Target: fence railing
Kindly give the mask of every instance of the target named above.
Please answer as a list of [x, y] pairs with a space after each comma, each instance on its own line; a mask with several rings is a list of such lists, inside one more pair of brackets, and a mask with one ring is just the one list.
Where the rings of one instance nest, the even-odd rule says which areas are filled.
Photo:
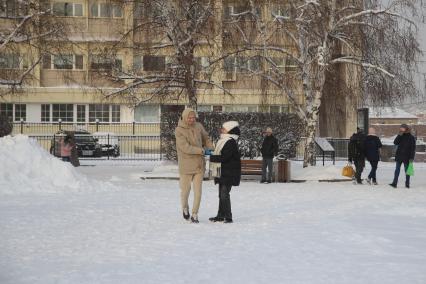
[[[113, 160], [161, 160], [162, 158], [160, 136], [130, 135], [98, 135], [94, 136], [90, 135], [76, 135], [75, 138], [80, 159]], [[61, 139], [64, 139], [65, 135], [30, 135], [29, 137], [36, 140], [44, 149], [53, 155], [59, 157], [61, 156]]]
[[35, 123], [22, 121], [13, 123], [13, 130], [12, 134], [42, 135], [54, 134], [61, 130], [67, 130], [72, 131], [81, 130], [85, 130], [91, 133], [97, 132], [112, 133], [126, 135], [150, 135], [155, 136], [160, 134], [160, 123], [141, 123], [137, 122], [129, 123], [105, 123], [101, 122], [85, 123], [58, 122], [50, 123]]
[[[349, 139], [343, 138], [326, 138], [328, 142], [332, 145], [335, 151], [335, 156], [336, 160], [346, 160], [348, 157], [348, 147]], [[302, 137], [296, 148], [296, 154], [294, 159], [297, 160], [303, 160], [304, 156], [304, 148], [306, 140], [306, 137]], [[320, 154], [320, 150], [318, 146], [317, 145], [316, 150], [317, 159], [322, 159], [322, 156]]]

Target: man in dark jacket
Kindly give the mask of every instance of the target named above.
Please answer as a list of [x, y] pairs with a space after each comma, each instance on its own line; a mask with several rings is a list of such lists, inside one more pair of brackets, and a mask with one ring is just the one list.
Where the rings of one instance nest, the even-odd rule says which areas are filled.
[[[406, 173], [409, 163], [414, 161], [415, 154], [416, 142], [414, 137], [411, 133], [410, 128], [405, 124], [401, 124], [398, 136], [394, 139], [394, 144], [397, 145], [397, 149], [395, 157], [396, 165], [393, 182], [390, 185], [395, 188], [397, 187], [398, 179], [400, 172], [401, 165], [404, 164], [404, 168]], [[408, 189], [410, 186], [410, 176], [406, 175], [405, 185]]]
[[365, 141], [364, 145], [365, 155], [366, 158], [369, 162], [371, 166], [371, 170], [368, 176], [367, 183], [377, 185], [376, 170], [377, 172], [378, 163], [380, 159], [380, 149], [382, 145], [380, 138], [376, 135], [375, 129], [371, 127], [370, 129], [369, 127], [369, 133], [366, 138]]
[[232, 186], [239, 186], [241, 177], [241, 160], [237, 142], [240, 135], [239, 123], [235, 121], [228, 121], [223, 124], [220, 138], [213, 153], [210, 157], [210, 164], [219, 164], [219, 167], [216, 166], [215, 177], [215, 184], [219, 184], [219, 209], [216, 217], [209, 218], [210, 221], [217, 222], [232, 223], [233, 221], [232, 216], [230, 194]]
[[362, 184], [362, 180], [361, 178], [362, 172], [365, 166], [365, 165], [364, 143], [366, 136], [360, 128], [357, 128], [357, 132], [353, 134], [350, 138], [350, 141], [348, 145], [348, 160], [351, 164], [353, 162], [355, 166], [356, 171], [355, 172], [355, 179], [357, 184]]
[[[262, 176], [261, 183], [271, 183], [272, 179], [273, 167], [273, 159], [278, 153], [278, 142], [276, 138], [273, 136], [272, 128], [268, 127], [265, 132], [265, 137], [263, 143], [262, 142], [261, 153], [263, 158], [262, 171]], [[268, 169], [268, 178], [266, 178], [267, 176], [267, 167]]]

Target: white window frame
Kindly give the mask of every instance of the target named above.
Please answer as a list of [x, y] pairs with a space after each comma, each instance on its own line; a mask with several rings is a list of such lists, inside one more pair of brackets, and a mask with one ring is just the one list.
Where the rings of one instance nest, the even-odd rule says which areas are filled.
[[[85, 15], [85, 5], [82, 3], [77, 2], [59, 1], [54, 1], [56, 2], [52, 2], [50, 8], [51, 6], [51, 13], [54, 14], [54, 8], [53, 10], [54, 4], [56, 4], [67, 3], [72, 5], [72, 15], [57, 15], [55, 16], [61, 17], [84, 17]], [[82, 15], [78, 15], [78, 16], [75, 15], [76, 8], [75, 6], [77, 5], [81, 5], [82, 9]]]
[[[44, 70], [63, 70], [68, 71], [72, 70], [77, 71], [83, 71], [84, 69], [84, 55], [80, 54], [60, 54], [56, 55], [47, 55], [45, 56], [50, 56], [50, 68]], [[72, 55], [72, 61], [73, 68], [71, 69], [63, 69], [55, 68], [55, 62], [54, 64], [55, 56], [64, 56], [66, 55]], [[81, 69], [79, 68], [78, 70], [76, 67], [76, 56], [82, 56], [83, 60], [83, 64]]]
[[[90, 3], [90, 8], [89, 6], [90, 12], [90, 17], [93, 18], [101, 18], [105, 19], [109, 18], [122, 19], [123, 17], [123, 7], [117, 4], [107, 2], [103, 1], [99, 1], [98, 3], [97, 1], [93, 3]], [[101, 5], [108, 5], [111, 12], [110, 16], [101, 16]], [[116, 16], [115, 9], [115, 7], [119, 7], [121, 11], [121, 15], [120, 16]], [[93, 15], [92, 12], [92, 7], [95, 5], [97, 5], [97, 15]]]

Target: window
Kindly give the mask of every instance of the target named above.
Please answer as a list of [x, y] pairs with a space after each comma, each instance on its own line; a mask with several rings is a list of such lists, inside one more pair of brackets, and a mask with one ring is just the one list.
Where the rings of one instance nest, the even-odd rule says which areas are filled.
[[0, 0], [0, 16], [5, 17], [12, 17], [23, 16], [28, 14], [28, 3], [24, 2], [23, 0], [21, 4], [20, 1], [12, 0]]
[[273, 113], [279, 113], [280, 111], [280, 106], [270, 106], [270, 112]]
[[143, 59], [143, 67], [144, 71], [165, 71], [165, 57], [163, 56], [144, 56]]
[[97, 119], [100, 122], [109, 122], [109, 105], [107, 104], [93, 104], [89, 105], [89, 122], [96, 122]]
[[123, 14], [121, 5], [106, 2], [100, 3], [91, 3], [90, 12], [91, 16], [93, 17], [112, 18], [110, 17], [118, 18], [122, 18]]
[[290, 18], [291, 12], [291, 7], [290, 3], [285, 3], [287, 4], [276, 4], [272, 5], [271, 9], [271, 13], [272, 17], [276, 17], [278, 16], [288, 18]]
[[160, 120], [159, 107], [158, 105], [140, 105], [135, 108], [134, 116], [134, 120], [137, 122], [159, 122]]
[[285, 71], [292, 72], [293, 72], [297, 71], [298, 67], [298, 63], [297, 59], [296, 59], [292, 57], [288, 57], [286, 58]]
[[0, 115], [5, 115], [7, 117], [11, 120], [13, 119], [13, 104], [9, 103], [0, 103]]
[[[249, 6], [234, 6], [230, 5], [232, 6], [225, 6], [224, 15], [226, 20], [235, 20], [239, 18], [248, 19], [252, 19], [253, 15], [252, 14], [246, 12], [251, 12], [251, 7]], [[259, 18], [261, 17], [261, 7], [257, 6], [254, 9], [255, 16]], [[243, 13], [247, 13], [246, 14], [242, 15], [238, 15]]]
[[240, 105], [228, 105], [226, 106], [225, 107], [225, 112], [246, 112], [250, 111], [248, 106]]
[[213, 106], [213, 112], [222, 112], [222, 106], [220, 105], [218, 106]]
[[238, 72], [243, 73], [245, 73], [249, 71], [255, 72], [260, 71], [260, 57], [250, 57], [252, 58], [244, 57], [237, 57]]
[[199, 71], [208, 72], [210, 64], [209, 59], [209, 57], [197, 57], [195, 58], [196, 64], [196, 70]]
[[26, 121], [26, 104], [15, 104], [15, 121], [21, 121], [21, 118], [24, 121]]
[[86, 106], [84, 105], [77, 105], [77, 122], [86, 122]]
[[41, 121], [44, 122], [50, 122], [50, 104], [42, 104], [41, 107]]
[[92, 70], [111, 70], [114, 68], [120, 71], [122, 70], [122, 60], [117, 58], [115, 59], [108, 58], [100, 55], [91, 55], [90, 58], [90, 66]]
[[61, 54], [57, 55], [44, 55], [43, 58], [43, 69], [69, 70], [82, 70], [83, 68], [83, 55]]
[[272, 62], [273, 63], [269, 62], [267, 63], [272, 67], [269, 67], [273, 69], [277, 68], [282, 69], [280, 68], [285, 68], [285, 58], [283, 57], [273, 57], [271, 58], [270, 58]]
[[63, 16], [70, 17], [72, 16], [79, 17], [83, 16], [83, 4], [78, 3], [64, 2], [54, 2], [52, 6], [52, 11], [54, 15], [59, 16]]
[[73, 55], [67, 55], [61, 54], [63, 55], [54, 55], [53, 59], [53, 63], [54, 69], [73, 69]]
[[112, 105], [111, 108], [111, 112], [112, 122], [120, 122], [120, 105]]
[[18, 54], [0, 54], [0, 69], [19, 69], [20, 67], [20, 59]]
[[224, 60], [224, 71], [226, 72], [230, 72], [234, 73], [236, 70], [236, 57], [230, 56], [231, 57], [226, 57]]
[[60, 118], [62, 122], [73, 122], [73, 104], [53, 104], [52, 107], [52, 121], [56, 122], [59, 121]]
[[197, 107], [197, 111], [202, 112], [211, 112], [212, 110], [212, 106], [210, 105], [200, 105]]

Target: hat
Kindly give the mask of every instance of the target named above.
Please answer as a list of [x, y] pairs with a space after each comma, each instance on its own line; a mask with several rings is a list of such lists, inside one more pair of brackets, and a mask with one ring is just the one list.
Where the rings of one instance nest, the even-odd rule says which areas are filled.
[[228, 121], [224, 123], [223, 122], [222, 128], [227, 129], [225, 130], [229, 131], [236, 127], [239, 127], [239, 125], [237, 121]]
[[408, 128], [410, 127], [406, 124], [401, 124], [400, 128], [410, 129]]

